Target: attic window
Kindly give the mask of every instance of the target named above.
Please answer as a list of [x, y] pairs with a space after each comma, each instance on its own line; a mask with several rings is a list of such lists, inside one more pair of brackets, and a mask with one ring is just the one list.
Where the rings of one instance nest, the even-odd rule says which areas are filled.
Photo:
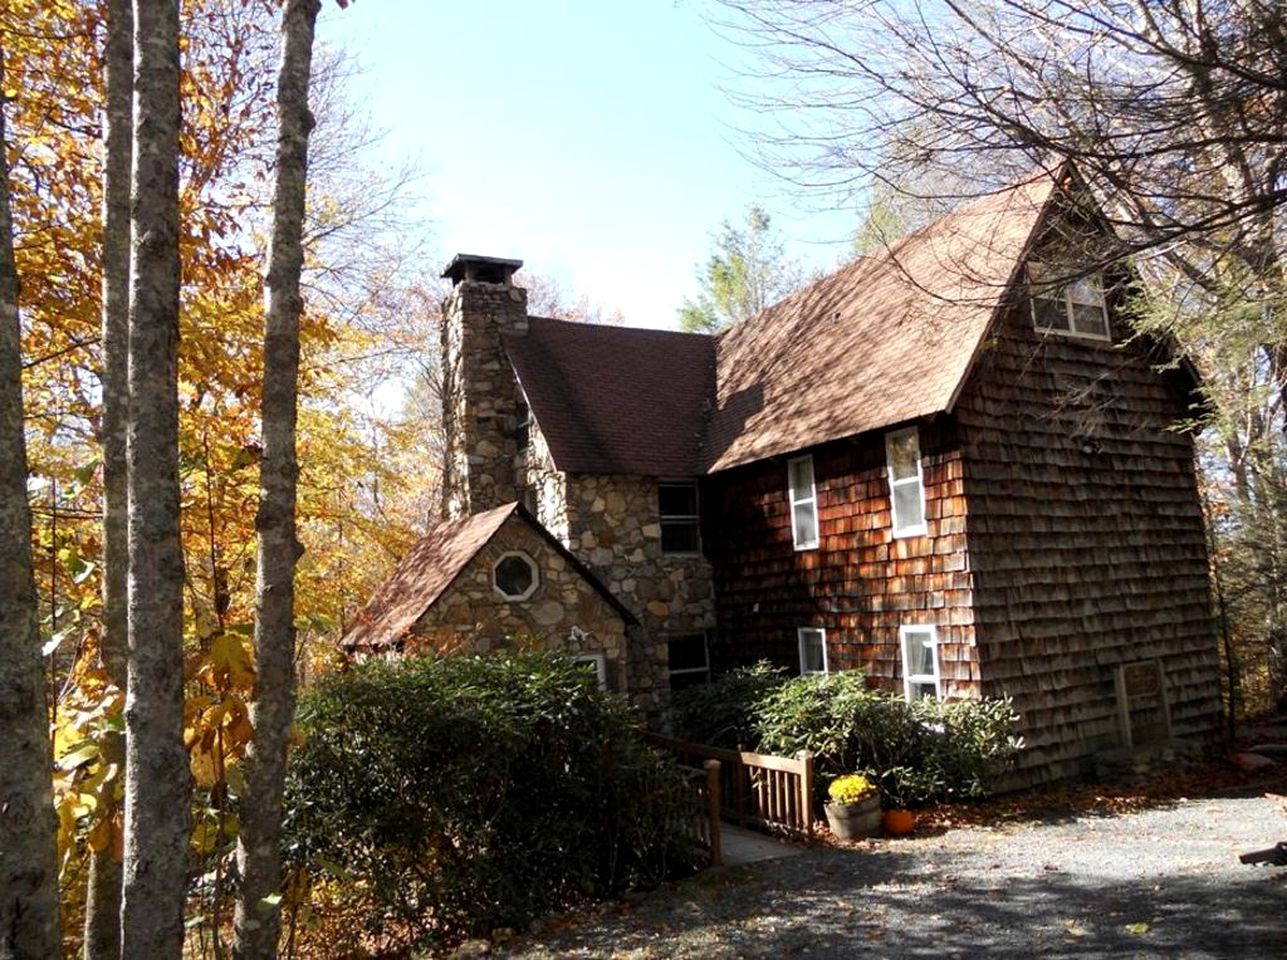
[[698, 507], [698, 489], [695, 481], [665, 481], [658, 484], [658, 500], [662, 550], [667, 554], [700, 554], [699, 512]]
[[529, 598], [539, 585], [539, 573], [535, 562], [524, 552], [510, 552], [501, 556], [494, 565], [492, 571], [493, 587], [506, 601], [521, 601]]
[[1110, 336], [1102, 276], [1094, 273], [1062, 285], [1057, 282], [1058, 271], [1046, 264], [1028, 263], [1028, 274], [1034, 326], [1037, 330], [1061, 335], [1109, 341]]

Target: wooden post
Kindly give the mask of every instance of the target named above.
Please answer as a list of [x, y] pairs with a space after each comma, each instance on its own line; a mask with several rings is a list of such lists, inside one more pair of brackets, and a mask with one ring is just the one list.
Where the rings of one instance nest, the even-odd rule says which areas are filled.
[[1115, 672], [1115, 682], [1119, 721], [1124, 747], [1127, 752], [1133, 750], [1133, 741], [1131, 728], [1130, 707], [1129, 696], [1126, 682], [1125, 665], [1118, 665]]
[[796, 755], [803, 765], [800, 792], [800, 804], [806, 838], [811, 840], [813, 835], [813, 811], [812, 804], [814, 784], [813, 767], [814, 758], [811, 751], [805, 750], [800, 752]]
[[1164, 662], [1160, 658], [1155, 661], [1157, 674], [1158, 690], [1158, 695], [1164, 729], [1164, 734], [1167, 741], [1171, 740], [1173, 736], [1172, 723]]
[[719, 866], [722, 862], [720, 827], [721, 790], [720, 761], [713, 759], [708, 759], [703, 764], [707, 777], [707, 793], [709, 828], [710, 862], [712, 866]]

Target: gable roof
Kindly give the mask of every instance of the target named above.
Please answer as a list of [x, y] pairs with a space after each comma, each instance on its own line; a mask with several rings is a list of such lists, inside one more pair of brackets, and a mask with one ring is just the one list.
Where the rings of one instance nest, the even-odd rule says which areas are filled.
[[525, 334], [504, 336], [505, 348], [558, 468], [568, 472], [625, 474], [670, 477], [693, 476], [703, 471], [701, 440], [709, 402], [714, 393], [714, 338], [706, 335], [589, 324], [532, 317]]
[[511, 517], [517, 517], [533, 528], [593, 587], [622, 615], [627, 624], [637, 623], [636, 618], [598, 579], [586, 566], [573, 555], [520, 504], [513, 502], [462, 519], [444, 521], [435, 526], [411, 548], [358, 614], [339, 643], [345, 650], [395, 648], [416, 623], [446, 591], [465, 567]]
[[1063, 175], [1045, 173], [975, 201], [893, 244], [884, 255], [861, 258], [717, 337], [717, 394], [705, 446], [707, 469], [712, 472], [951, 409], [989, 325], [1011, 284]]
[[1061, 165], [978, 199], [894, 243], [881, 255], [861, 258], [730, 329], [711, 336], [530, 318], [528, 333], [505, 335], [505, 348], [559, 471], [694, 477], [952, 409], [988, 329], [1006, 297], [1057, 193], [1073, 179], [1071, 167]]

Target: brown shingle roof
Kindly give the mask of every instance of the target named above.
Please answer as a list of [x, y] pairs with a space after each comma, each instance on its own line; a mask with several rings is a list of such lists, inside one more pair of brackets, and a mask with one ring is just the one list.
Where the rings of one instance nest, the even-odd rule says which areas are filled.
[[1033, 239], [1064, 171], [1039, 175], [971, 203], [896, 243], [883, 255], [862, 258], [716, 337], [532, 318], [528, 334], [504, 339], [510, 358], [559, 469], [572, 472], [688, 476], [717, 471], [950, 409], [970, 370], [974, 356]]
[[594, 325], [533, 317], [525, 335], [506, 335], [505, 347], [559, 470], [586, 473], [616, 473], [652, 476], [692, 476], [702, 471], [701, 438], [710, 400], [714, 393], [714, 338], [706, 335]]
[[512, 516], [520, 518], [545, 538], [623, 617], [628, 624], [636, 623], [635, 617], [592, 573], [518, 503], [510, 503], [463, 519], [440, 522], [414, 545], [359, 613], [340, 642], [341, 647], [348, 650], [396, 648], [426, 611], [438, 600], [464, 568]]
[[415, 544], [358, 614], [340, 642], [345, 649], [396, 646], [426, 611], [442, 594], [465, 566], [490, 539], [517, 507], [515, 502], [459, 520], [444, 521], [433, 528]]
[[896, 243], [885, 255], [860, 259], [717, 337], [717, 403], [706, 435], [706, 465], [711, 472], [950, 409], [991, 320], [1012, 281], [1054, 191], [1056, 176], [1044, 174], [968, 205]]

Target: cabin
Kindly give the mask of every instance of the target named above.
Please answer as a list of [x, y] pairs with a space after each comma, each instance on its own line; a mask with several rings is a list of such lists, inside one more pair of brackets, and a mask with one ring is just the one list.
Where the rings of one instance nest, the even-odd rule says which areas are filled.
[[[442, 523], [402, 563], [341, 641], [354, 654], [395, 656], [423, 643], [446, 652], [450, 636], [494, 648], [528, 637], [587, 658], [603, 685], [628, 697], [651, 723], [664, 725], [669, 693], [736, 665], [765, 659], [804, 674], [860, 668], [871, 683], [916, 698], [1013, 697], [1026, 745], [1012, 786], [1082, 775], [1100, 755], [1159, 741], [1203, 742], [1217, 729], [1220, 705], [1203, 523], [1195, 480], [1192, 435], [1179, 427], [1197, 404], [1195, 375], [1171, 344], [1132, 330], [1121, 293], [1129, 276], [1113, 255], [1112, 236], [1075, 172], [1065, 165], [974, 201], [873, 256], [863, 257], [728, 331], [706, 335], [580, 324], [528, 315], [516, 260], [460, 254], [443, 274], [452, 281], [442, 329], [446, 450]], [[427, 577], [433, 589], [406, 588]]]

